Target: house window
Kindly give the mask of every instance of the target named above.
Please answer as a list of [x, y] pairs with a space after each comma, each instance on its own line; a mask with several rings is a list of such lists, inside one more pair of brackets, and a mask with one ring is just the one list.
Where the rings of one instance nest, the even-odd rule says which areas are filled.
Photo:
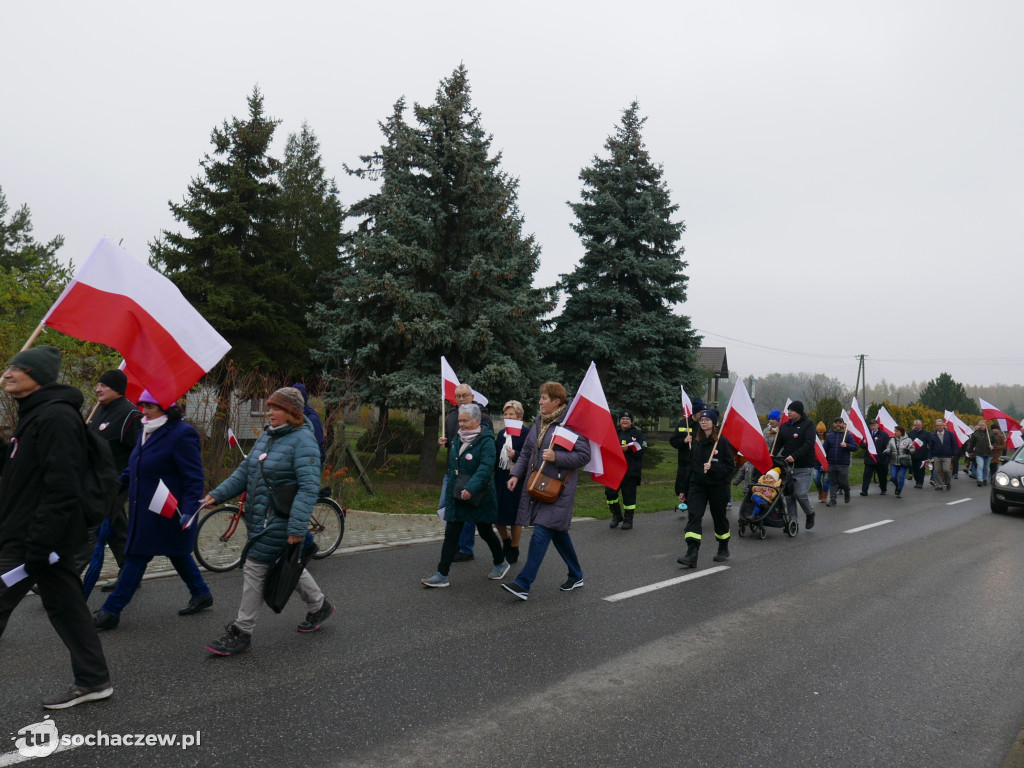
[[252, 398], [250, 401], [250, 411], [249, 415], [252, 417], [261, 417], [267, 415], [266, 398]]

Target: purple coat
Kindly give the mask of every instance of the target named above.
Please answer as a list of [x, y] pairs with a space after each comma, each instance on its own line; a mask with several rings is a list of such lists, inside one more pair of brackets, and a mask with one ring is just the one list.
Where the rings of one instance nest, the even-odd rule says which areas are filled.
[[[565, 531], [569, 529], [573, 513], [575, 495], [581, 468], [590, 461], [591, 454], [589, 442], [582, 437], [577, 441], [572, 452], [556, 447], [555, 466], [545, 465], [544, 474], [554, 476], [561, 473], [566, 481], [565, 486], [556, 501], [549, 504], [533, 499], [525, 489], [530, 474], [542, 464], [540, 455], [544, 449], [550, 446], [554, 433], [554, 424], [548, 427], [538, 451], [538, 441], [541, 419], [538, 415], [529, 433], [510, 475], [519, 478], [519, 483], [524, 489], [520, 500], [516, 523], [523, 526], [538, 525], [555, 530]], [[564, 474], [567, 469], [575, 470], [565, 478]], [[564, 419], [564, 413], [556, 424]]]

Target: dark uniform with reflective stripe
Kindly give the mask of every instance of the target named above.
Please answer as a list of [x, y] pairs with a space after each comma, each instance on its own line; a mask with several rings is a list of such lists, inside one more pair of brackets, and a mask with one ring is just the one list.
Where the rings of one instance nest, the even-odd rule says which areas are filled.
[[[627, 464], [627, 470], [618, 489], [605, 488], [605, 494], [612, 516], [611, 527], [615, 527], [624, 520], [627, 524], [623, 529], [631, 529], [636, 506], [637, 487], [641, 483], [643, 455], [647, 448], [647, 441], [642, 431], [633, 426], [629, 430], [618, 429], [617, 433]], [[620, 492], [622, 501], [620, 506], [619, 499]], [[633, 444], [639, 447], [634, 448]]]

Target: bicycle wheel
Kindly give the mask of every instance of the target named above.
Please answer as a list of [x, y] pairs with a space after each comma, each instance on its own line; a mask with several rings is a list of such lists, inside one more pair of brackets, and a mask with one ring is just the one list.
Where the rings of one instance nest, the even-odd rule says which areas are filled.
[[226, 572], [239, 566], [242, 554], [247, 538], [247, 526], [243, 518], [239, 515], [237, 506], [227, 505], [213, 510], [199, 521], [194, 553], [199, 564], [207, 570], [217, 572]]
[[313, 559], [321, 559], [327, 557], [337, 549], [341, 542], [344, 534], [346, 511], [336, 502], [332, 499], [327, 498], [318, 500], [313, 509], [309, 522], [309, 530], [318, 546], [318, 550]]

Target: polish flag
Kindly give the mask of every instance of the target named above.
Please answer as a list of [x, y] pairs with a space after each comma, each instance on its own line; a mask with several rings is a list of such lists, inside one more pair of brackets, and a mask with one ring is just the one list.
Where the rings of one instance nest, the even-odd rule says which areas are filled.
[[504, 427], [506, 434], [516, 437], [521, 436], [524, 428], [523, 420], [519, 420], [506, 418], [504, 421]]
[[593, 360], [564, 418], [563, 425], [589, 440], [591, 447], [591, 460], [584, 469], [591, 472], [594, 480], [612, 489], [618, 488], [627, 470], [626, 460], [622, 453], [616, 428]]
[[227, 435], [229, 446], [241, 450], [239, 442], [233, 430], [229, 427], [227, 430]]
[[131, 403], [137, 403], [139, 398], [146, 388], [136, 375], [131, 370], [127, 365], [127, 362], [123, 358], [118, 368], [125, 374], [127, 381], [125, 396]]
[[954, 412], [947, 410], [944, 413], [944, 418], [948, 429], [953, 433], [959, 447], [962, 447], [967, 441], [971, 435], [972, 431], [963, 421], [958, 418]]
[[1011, 449], [1016, 449], [1024, 445], [1024, 439], [1020, 430], [1013, 430], [1007, 433], [1007, 446]]
[[757, 470], [764, 474], [774, 466], [752, 402], [742, 380], [738, 380], [721, 421], [720, 434], [730, 442], [734, 448], [751, 462]]
[[79, 339], [113, 347], [128, 361], [135, 375], [162, 402], [173, 403], [223, 358], [231, 347], [188, 302], [170, 280], [104, 237], [83, 264], [43, 319], [45, 325]]
[[[442, 385], [442, 395], [445, 400], [454, 406], [458, 404], [455, 399], [455, 390], [460, 384], [459, 380], [454, 371], [449, 364], [443, 355], [441, 361]], [[472, 393], [475, 401], [481, 405], [486, 407], [489, 400], [476, 390], [471, 388]]]
[[820, 438], [816, 436], [815, 439], [815, 457], [821, 466], [822, 470], [824, 471], [828, 469], [828, 463], [824, 446]]
[[574, 432], [559, 425], [556, 424], [552, 440], [552, 446], [559, 446], [569, 451], [573, 450], [578, 439], [579, 435]]
[[979, 398], [983, 416], [987, 420], [996, 420], [1000, 423], [1000, 428], [1005, 432], [1016, 430], [1020, 432], [1022, 424], [983, 399]]
[[788, 396], [785, 405], [781, 412], [780, 423], [780, 427], [789, 421], [788, 412], [790, 406], [792, 401]]
[[692, 401], [691, 400], [685, 391], [684, 387], [681, 384], [681, 399], [684, 418], [688, 419], [692, 417], [693, 411]]
[[914, 445], [915, 450], [920, 451], [924, 446], [924, 441], [920, 438], [916, 438], [912, 441], [913, 447]]
[[871, 435], [868, 424], [861, 411], [856, 396], [852, 401], [850, 412], [850, 418], [856, 425], [863, 437], [863, 441], [868, 451], [871, 456], [877, 457], [877, 448]]
[[167, 518], [172, 517], [176, 511], [178, 506], [178, 501], [170, 492], [168, 488], [161, 479], [148, 507], [149, 510]]
[[641, 448], [638, 442], [633, 438], [626, 446], [630, 448], [631, 452], [640, 452]]
[[889, 413], [883, 405], [875, 416], [879, 424], [879, 428], [890, 437], [895, 436], [895, 427], [897, 423], [893, 417]]
[[847, 411], [843, 410], [841, 413], [841, 417], [845, 424], [850, 435], [852, 435], [858, 444], [863, 441], [863, 435], [852, 420]]

